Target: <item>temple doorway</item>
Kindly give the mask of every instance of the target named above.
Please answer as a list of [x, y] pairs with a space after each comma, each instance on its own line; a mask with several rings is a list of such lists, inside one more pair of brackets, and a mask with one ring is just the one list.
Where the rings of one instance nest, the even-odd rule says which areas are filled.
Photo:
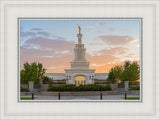
[[75, 76], [75, 82], [76, 86], [83, 85], [85, 84], [86, 78], [86, 77], [82, 75], [77, 75], [79, 76]]

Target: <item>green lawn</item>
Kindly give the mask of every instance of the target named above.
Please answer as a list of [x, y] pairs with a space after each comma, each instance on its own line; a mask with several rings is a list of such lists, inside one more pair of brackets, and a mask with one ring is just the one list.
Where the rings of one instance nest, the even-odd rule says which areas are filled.
[[[140, 97], [127, 97], [127, 100], [140, 100]], [[122, 97], [120, 97], [124, 99], [126, 98]]]
[[[19, 99], [24, 100], [32, 100], [32, 98], [30, 97], [22, 97]], [[37, 99], [37, 97], [33, 98], [36, 99]]]

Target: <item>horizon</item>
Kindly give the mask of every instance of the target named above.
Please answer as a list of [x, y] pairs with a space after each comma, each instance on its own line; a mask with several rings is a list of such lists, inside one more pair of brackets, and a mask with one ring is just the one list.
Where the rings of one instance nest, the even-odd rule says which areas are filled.
[[26, 62], [38, 62], [42, 63], [44, 68], [47, 69], [46, 73], [65, 73], [64, 69], [70, 69], [70, 63], [74, 58], [74, 46], [78, 41], [77, 35], [78, 33], [78, 29], [77, 25], [81, 26], [81, 32], [83, 36], [82, 39], [82, 43], [86, 49], [86, 59], [90, 64], [90, 69], [95, 69], [95, 73], [108, 73], [110, 69], [116, 65], [121, 65], [125, 60], [135, 61], [139, 62], [140, 58], [140, 49], [139, 51], [140, 43], [140, 20], [20, 20], [20, 69], [23, 69], [23, 64]]

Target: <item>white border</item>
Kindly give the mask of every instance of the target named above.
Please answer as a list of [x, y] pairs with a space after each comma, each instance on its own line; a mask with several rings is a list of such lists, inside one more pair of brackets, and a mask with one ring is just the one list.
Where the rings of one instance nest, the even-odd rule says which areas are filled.
[[[155, 1], [102, 1], [67, 1], [69, 2], [63, 1], [1, 1], [1, 64], [1, 112], [1, 119], [49, 119], [112, 119], [160, 119], [159, 112], [159, 75], [159, 12], [159, 1], [155, 0]], [[15, 40], [12, 35], [17, 31], [13, 31], [16, 26], [14, 25], [15, 19], [9, 19], [13, 17], [19, 17], [18, 13], [23, 12], [27, 12], [26, 8], [35, 4], [43, 4], [50, 4], [46, 6], [55, 5], [55, 8], [51, 8], [50, 10], [55, 9], [61, 9], [57, 6], [65, 4], [64, 9], [68, 9], [70, 13], [63, 14], [65, 16], [74, 15], [75, 17], [74, 11], [68, 8], [69, 7], [77, 5], [82, 8], [85, 6], [89, 7], [89, 4], [95, 5], [96, 8], [100, 6], [102, 7], [96, 10], [95, 13], [100, 9], [103, 11], [99, 14], [92, 14], [87, 15], [88, 10], [83, 16], [92, 17], [92, 16], [97, 17], [104, 15], [104, 9], [109, 9], [104, 7], [106, 5], [110, 6], [115, 5], [118, 7], [123, 6], [119, 12], [124, 13], [123, 9], [129, 10], [129, 8], [124, 8], [128, 5], [137, 8], [126, 16], [131, 16], [135, 13], [137, 14], [134, 16], [140, 16], [144, 18], [144, 52], [144, 65], [143, 63], [144, 71], [143, 79], [144, 95], [144, 99], [143, 103], [94, 103], [96, 104], [88, 103], [72, 103], [72, 105], [67, 103], [54, 103], [17, 103], [16, 96], [14, 88], [16, 88], [16, 78], [11, 71], [11, 69], [16, 68], [17, 64], [14, 64], [16, 55], [14, 54], [16, 51], [16, 43], [12, 42]], [[38, 17], [38, 11], [35, 10], [27, 14], [28, 16], [33, 15], [33, 14]], [[23, 6], [24, 10], [21, 11], [21, 7], [12, 7], [19, 4], [28, 4], [28, 6]], [[147, 80], [151, 78], [156, 78], [151, 82]], [[155, 29], [155, 36], [149, 34], [154, 31]], [[135, 112], [128, 108], [131, 105]], [[13, 77], [13, 82], [9, 81], [10, 77]], [[117, 11], [111, 11], [113, 12], [112, 16], [114, 16]], [[153, 70], [146, 72], [148, 67]], [[47, 16], [51, 13], [47, 13], [43, 16]], [[152, 19], [151, 23], [146, 20]], [[11, 47], [12, 48], [12, 56], [10, 53]], [[16, 9], [20, 9], [20, 11], [14, 11]], [[62, 11], [57, 15], [62, 15]], [[20, 14], [24, 17], [26, 14]], [[7, 29], [12, 26], [13, 29]], [[144, 6], [148, 6], [147, 10]], [[147, 58], [146, 51], [149, 56]], [[146, 93], [149, 95], [146, 98]], [[79, 13], [82, 12], [75, 10]], [[108, 11], [105, 11], [108, 15]], [[10, 36], [6, 36], [8, 33]], [[41, 10], [44, 8], [42, 6]], [[153, 25], [153, 20], [155, 22]], [[12, 36], [13, 39], [9, 37]], [[150, 86], [147, 84], [150, 83]], [[12, 14], [8, 13], [12, 12]], [[154, 40], [152, 41], [148, 39]], [[7, 42], [9, 39], [9, 43]], [[8, 69], [10, 65], [10, 69]]]

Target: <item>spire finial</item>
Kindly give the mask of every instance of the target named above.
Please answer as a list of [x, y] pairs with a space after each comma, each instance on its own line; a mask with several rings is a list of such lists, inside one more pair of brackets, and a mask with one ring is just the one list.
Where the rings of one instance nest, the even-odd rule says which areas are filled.
[[79, 30], [79, 34], [81, 34], [81, 27], [78, 25]]

